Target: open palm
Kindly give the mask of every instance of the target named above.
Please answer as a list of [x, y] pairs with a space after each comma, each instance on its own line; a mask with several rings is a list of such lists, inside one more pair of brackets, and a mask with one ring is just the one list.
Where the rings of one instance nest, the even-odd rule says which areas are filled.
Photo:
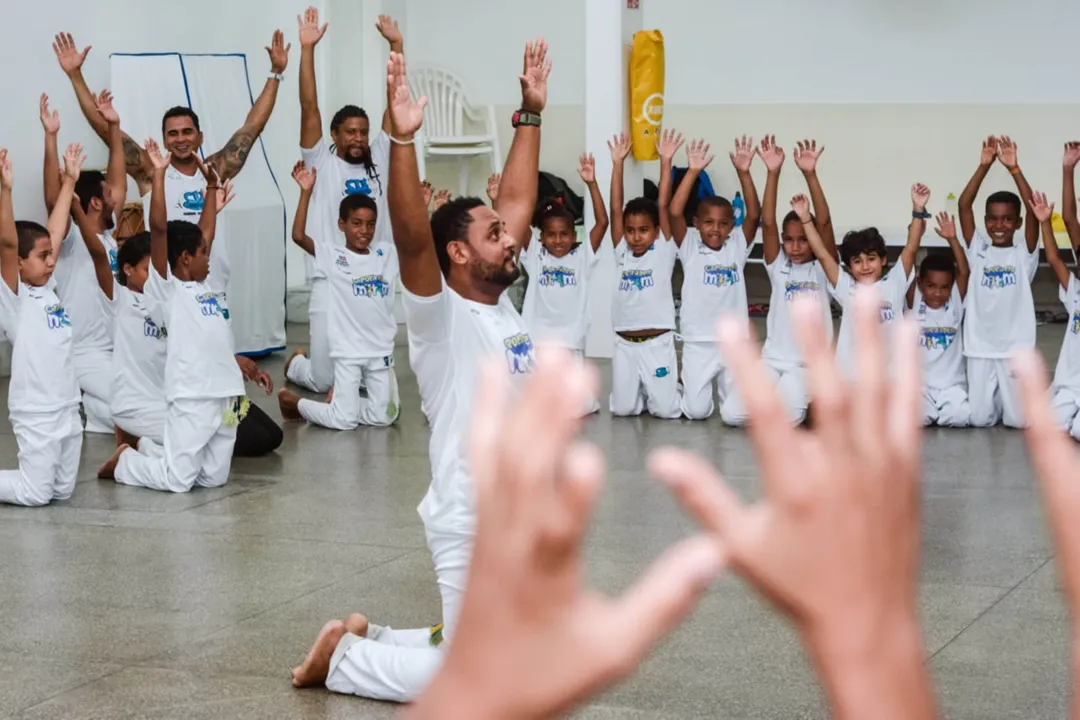
[[408, 83], [406, 66], [404, 57], [401, 53], [391, 52], [387, 65], [387, 76], [388, 106], [393, 135], [398, 138], [409, 138], [419, 130], [423, 122], [424, 110], [428, 102], [428, 97], [421, 97], [418, 101], [412, 98]]
[[54, 110], [50, 111], [49, 103], [49, 99], [46, 94], [42, 94], [40, 100], [39, 108], [42, 125], [46, 133], [50, 135], [57, 135], [60, 129], [60, 120], [58, 111]]
[[78, 50], [70, 33], [60, 33], [55, 36], [52, 47], [63, 71], [69, 75], [81, 68], [91, 48], [89, 45], [82, 51]]
[[322, 38], [327, 30], [328, 24], [319, 25], [319, 10], [313, 7], [309, 7], [302, 16], [297, 16], [298, 26], [298, 37], [302, 47], [315, 46]]
[[522, 93], [522, 109], [536, 113], [542, 112], [546, 105], [547, 95], [547, 83], [551, 70], [551, 61], [547, 58], [548, 44], [542, 37], [528, 43], [525, 51], [523, 72], [519, 77]]
[[120, 120], [119, 115], [113, 104], [113, 95], [107, 90], [103, 90], [96, 99], [96, 104], [98, 111], [106, 121], [111, 124], [119, 124]]

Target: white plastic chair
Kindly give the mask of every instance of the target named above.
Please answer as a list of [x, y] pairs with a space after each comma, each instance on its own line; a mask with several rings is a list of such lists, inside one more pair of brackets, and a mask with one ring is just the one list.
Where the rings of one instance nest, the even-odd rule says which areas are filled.
[[[470, 162], [475, 156], [490, 155], [493, 173], [502, 173], [502, 156], [500, 152], [494, 106], [475, 107], [469, 103], [463, 81], [451, 72], [433, 66], [420, 66], [409, 70], [409, 86], [414, 97], [426, 96], [429, 100], [425, 113], [424, 124], [421, 134], [421, 151], [418, 155], [420, 176], [426, 178], [426, 156], [456, 157], [460, 159], [458, 196], [468, 195]], [[468, 123], [482, 127], [482, 134], [467, 134]]]

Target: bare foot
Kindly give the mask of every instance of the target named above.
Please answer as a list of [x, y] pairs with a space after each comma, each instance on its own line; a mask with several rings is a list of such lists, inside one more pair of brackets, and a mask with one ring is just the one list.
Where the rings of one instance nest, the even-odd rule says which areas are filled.
[[98, 479], [107, 480], [115, 480], [115, 470], [119, 459], [123, 452], [132, 449], [128, 444], [119, 444], [112, 456], [99, 468], [97, 475]]
[[284, 372], [287, 380], [288, 372], [289, 368], [292, 362], [297, 356], [301, 356], [308, 357], [308, 352], [300, 348], [296, 348], [292, 354], [286, 362], [284, 368]]
[[284, 388], [281, 388], [278, 393], [279, 407], [281, 413], [284, 420], [291, 422], [303, 421], [303, 416], [299, 413], [298, 406], [300, 397]]
[[295, 687], [300, 688], [315, 687], [324, 685], [328, 674], [330, 661], [338, 644], [347, 631], [345, 624], [338, 620], [333, 620], [324, 625], [302, 665], [292, 669], [292, 682]]
[[369, 623], [366, 617], [359, 613], [353, 613], [348, 616], [344, 622], [346, 628], [349, 633], [361, 637], [366, 637]]
[[328, 404], [332, 402], [334, 394], [334, 389], [332, 386], [327, 393], [325, 402]]
[[139, 442], [139, 438], [128, 433], [122, 430], [118, 427], [115, 427], [114, 430], [116, 438], [116, 443], [117, 447], [125, 444], [133, 448], [137, 448]]

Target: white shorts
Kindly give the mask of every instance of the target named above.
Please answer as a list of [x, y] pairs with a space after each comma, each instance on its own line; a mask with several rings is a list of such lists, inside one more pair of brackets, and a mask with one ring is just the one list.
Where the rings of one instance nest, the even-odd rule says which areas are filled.
[[718, 397], [722, 416], [723, 409], [729, 400], [733, 400], [734, 390], [731, 373], [723, 366], [716, 343], [711, 341], [684, 341], [682, 357], [682, 414], [690, 420], [703, 420], [713, 415], [716, 406], [714, 395]]
[[1052, 406], [1058, 425], [1075, 439], [1080, 440], [1080, 390], [1064, 387], [1054, 387], [1052, 391]]
[[334, 381], [334, 365], [329, 353], [329, 282], [323, 278], [313, 281], [309, 301], [309, 349], [307, 357], [298, 355], [290, 360], [287, 375], [288, 380], [313, 392], [322, 393], [328, 392]]
[[112, 415], [113, 424], [122, 431], [137, 438], [146, 438], [158, 445], [165, 443], [163, 437], [166, 420], [167, 405], [163, 402], [137, 410], [130, 410]]
[[1024, 428], [1024, 423], [1016, 386], [1008, 359], [967, 358], [968, 391], [971, 415], [971, 427], [987, 427], [1002, 423], [1009, 428]]
[[77, 404], [49, 413], [12, 413], [10, 418], [18, 446], [18, 469], [0, 471], [0, 503], [28, 506], [43, 506], [54, 500], [70, 499], [75, 487], [82, 446], [82, 424]]
[[968, 427], [971, 423], [971, 411], [967, 389], [962, 384], [943, 389], [924, 388], [923, 392], [924, 420], [924, 426], [937, 425], [943, 427]]
[[674, 419], [681, 416], [681, 391], [678, 380], [678, 370], [673, 331], [640, 342], [632, 342], [616, 334], [612, 367], [612, 391], [610, 397], [610, 411], [617, 416], [637, 416], [646, 410], [657, 418]]
[[[400, 400], [392, 355], [384, 358], [361, 360], [334, 360], [334, 395], [330, 403], [313, 401], [305, 398], [299, 401], [298, 410], [306, 421], [332, 429], [341, 430], [351, 430], [361, 425], [386, 426], [393, 424], [397, 420], [400, 410]], [[360, 397], [360, 387], [366, 385], [367, 397]]]
[[[808, 401], [805, 378], [805, 370], [801, 365], [784, 363], [765, 359], [764, 363], [776, 385], [776, 389], [793, 425], [801, 425], [806, 418]], [[721, 418], [726, 425], [738, 427], [745, 426], [749, 419], [745, 406], [736, 393], [732, 392], [721, 409]]]
[[83, 409], [86, 417], [85, 432], [105, 434], [113, 434], [113, 425], [109, 406], [112, 396], [113, 366], [111, 350], [93, 350], [95, 351], [78, 352], [73, 355], [73, 363], [82, 396]]

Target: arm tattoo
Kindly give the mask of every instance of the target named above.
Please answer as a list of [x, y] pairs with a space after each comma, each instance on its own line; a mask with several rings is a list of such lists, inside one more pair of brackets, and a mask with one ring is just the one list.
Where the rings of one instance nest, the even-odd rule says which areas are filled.
[[126, 169], [128, 174], [139, 184], [149, 182], [149, 178], [145, 168], [143, 150], [133, 139], [125, 134], [122, 139]]
[[210, 157], [207, 161], [213, 163], [222, 181], [233, 178], [241, 171], [245, 164], [256, 139], [257, 134], [243, 128], [232, 136], [224, 148]]

